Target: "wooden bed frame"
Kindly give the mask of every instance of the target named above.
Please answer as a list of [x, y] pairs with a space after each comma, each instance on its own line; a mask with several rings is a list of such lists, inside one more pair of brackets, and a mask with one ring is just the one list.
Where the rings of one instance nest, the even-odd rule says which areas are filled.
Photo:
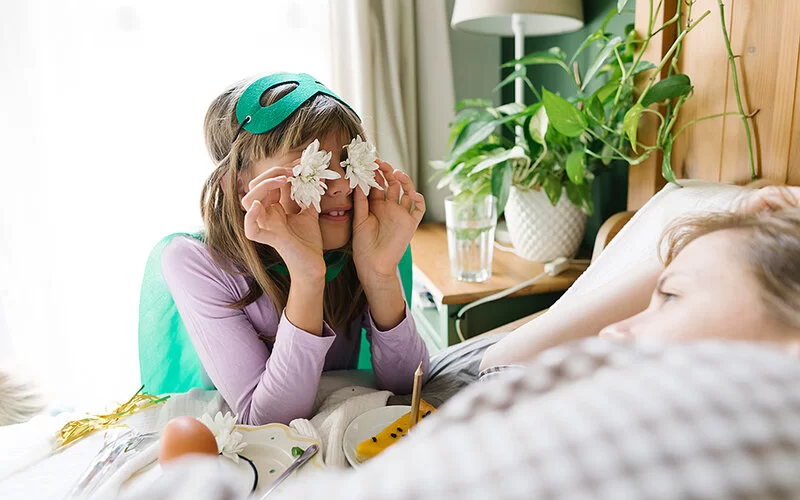
[[[757, 113], [750, 119], [758, 178], [777, 184], [800, 185], [800, 86], [798, 82], [800, 51], [800, 0], [724, 0], [726, 23], [738, 69], [740, 92], [746, 113]], [[681, 111], [675, 130], [700, 117], [738, 111], [717, 0], [695, 0], [692, 17], [696, 20], [705, 10], [711, 13], [684, 40], [678, 63], [681, 72], [689, 76], [696, 90]], [[739, 117], [730, 115], [697, 123], [688, 128], [674, 143], [672, 165], [677, 177], [727, 182], [743, 185], [751, 181], [744, 126]], [[665, 184], [661, 174], [662, 155], [658, 154], [630, 169], [628, 210], [638, 210]], [[657, 36], [645, 52], [644, 59], [654, 62], [661, 59], [676, 37], [675, 30], [666, 29]], [[642, 143], [652, 143], [659, 120], [652, 114], [644, 114], [639, 133]], [[646, 33], [651, 0], [636, 0], [636, 28], [639, 33]], [[674, 16], [679, 0], [663, 0], [663, 8], [656, 13], [658, 26]]]

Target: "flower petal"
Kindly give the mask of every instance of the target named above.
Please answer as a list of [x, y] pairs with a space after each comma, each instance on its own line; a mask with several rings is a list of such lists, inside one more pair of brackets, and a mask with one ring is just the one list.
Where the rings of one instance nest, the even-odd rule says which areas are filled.
[[341, 178], [341, 174], [338, 173], [334, 171], [327, 169], [320, 172], [319, 177], [322, 179], [328, 179], [333, 180]]

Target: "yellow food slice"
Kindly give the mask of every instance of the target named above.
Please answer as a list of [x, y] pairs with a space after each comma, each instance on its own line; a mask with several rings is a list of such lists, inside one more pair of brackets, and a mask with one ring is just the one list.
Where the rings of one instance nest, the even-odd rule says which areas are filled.
[[[358, 444], [356, 451], [359, 457], [364, 460], [374, 457], [399, 440], [406, 435], [410, 426], [411, 416], [411, 412], [408, 412], [397, 419], [375, 436]], [[421, 399], [419, 413], [421, 419], [436, 411], [435, 408]]]

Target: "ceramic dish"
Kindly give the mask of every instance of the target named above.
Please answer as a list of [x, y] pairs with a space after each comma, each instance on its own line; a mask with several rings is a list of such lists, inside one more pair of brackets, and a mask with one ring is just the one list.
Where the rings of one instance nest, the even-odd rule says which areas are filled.
[[355, 418], [346, 429], [343, 438], [343, 449], [345, 456], [350, 464], [354, 467], [358, 467], [363, 464], [358, 458], [356, 450], [359, 443], [376, 435], [394, 421], [411, 410], [411, 406], [401, 405], [395, 405], [376, 408], [368, 411]]
[[[321, 448], [321, 444], [315, 440], [298, 436], [288, 427], [282, 424], [269, 424], [257, 427], [243, 426], [236, 426], [235, 429], [243, 434], [247, 446], [240, 455], [249, 459], [256, 467], [259, 473], [258, 487], [255, 492], [256, 498], [263, 494], [282, 473], [286, 470], [296, 457], [292, 453], [292, 449], [296, 447], [304, 450], [312, 444], [317, 444]], [[290, 483], [308, 476], [324, 469], [322, 453], [318, 452], [310, 461], [298, 469], [285, 483]], [[238, 468], [252, 477], [252, 469], [246, 461], [240, 459]]]
[[[258, 499], [288, 467], [295, 459], [292, 453], [294, 446], [304, 450], [313, 443], [321, 447], [318, 441], [298, 436], [287, 426], [275, 423], [256, 427], [235, 425], [235, 430], [243, 434], [243, 440], [248, 444], [239, 455], [250, 460], [258, 471], [258, 485], [253, 495]], [[228, 474], [237, 478], [236, 483], [242, 485], [241, 495], [246, 496], [252, 488], [254, 477], [253, 469], [247, 461], [240, 458], [238, 465], [226, 457], [219, 456], [220, 465], [229, 470]], [[125, 483], [124, 488], [138, 491], [154, 483], [161, 475], [161, 468], [157, 461], [139, 471]], [[322, 453], [318, 452], [310, 461], [301, 467], [275, 491], [279, 491], [283, 486], [299, 480], [305, 480], [310, 476], [324, 469]]]

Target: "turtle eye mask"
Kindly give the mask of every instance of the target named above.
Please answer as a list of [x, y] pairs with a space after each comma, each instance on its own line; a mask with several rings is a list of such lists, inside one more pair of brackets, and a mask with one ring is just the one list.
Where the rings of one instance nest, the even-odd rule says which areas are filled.
[[[352, 110], [348, 104], [312, 76], [304, 73], [278, 73], [258, 79], [247, 87], [237, 102], [235, 110], [237, 120], [240, 125], [234, 137], [233, 143], [243, 130], [253, 134], [262, 134], [270, 131], [278, 126], [310, 99], [320, 93], [331, 96]], [[303, 151], [300, 164], [294, 167], [293, 171], [291, 196], [303, 209], [313, 205], [317, 212], [322, 211], [319, 204], [327, 186], [325, 180], [339, 179], [341, 175], [328, 169], [332, 153], [319, 149], [320, 141], [316, 139]], [[383, 189], [375, 180], [375, 173], [378, 169], [375, 147], [357, 136], [348, 146], [348, 158], [340, 164], [346, 171], [345, 178], [350, 181], [350, 188], [360, 187], [364, 193], [368, 194], [371, 187]], [[297, 87], [273, 103], [266, 106], [261, 105], [261, 97], [268, 89], [287, 83], [296, 83]]]

